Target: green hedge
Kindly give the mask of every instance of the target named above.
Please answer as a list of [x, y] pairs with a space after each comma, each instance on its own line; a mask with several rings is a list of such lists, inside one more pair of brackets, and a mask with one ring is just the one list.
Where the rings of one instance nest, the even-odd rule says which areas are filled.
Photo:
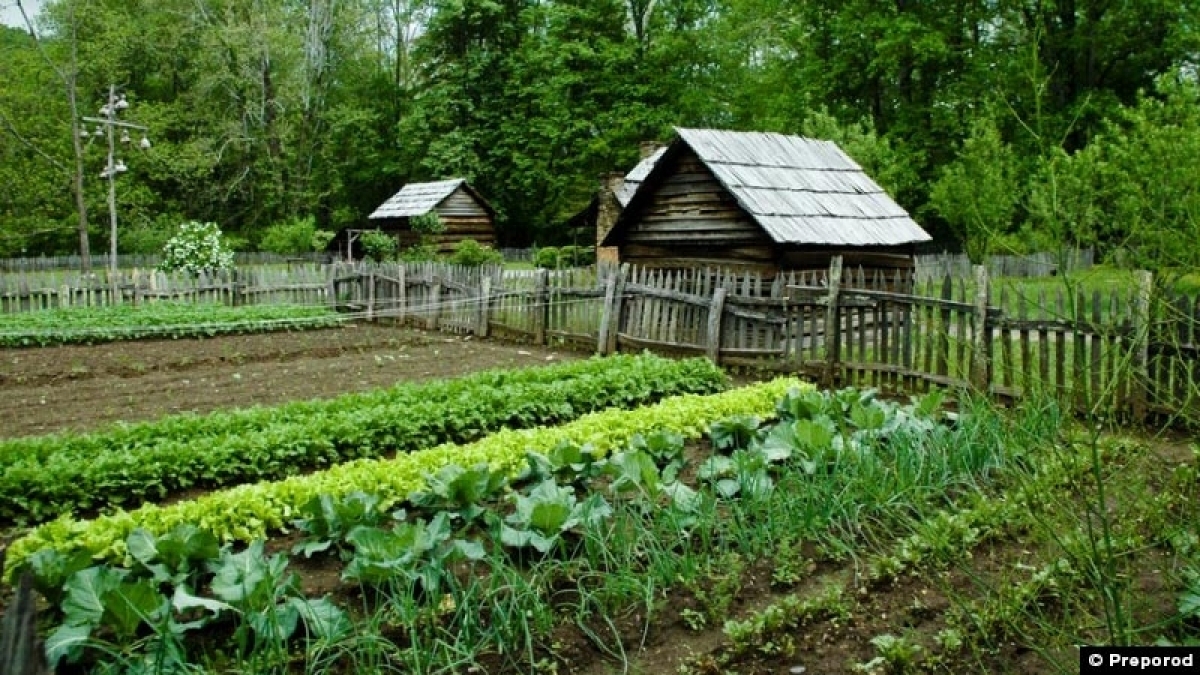
[[286, 304], [233, 307], [218, 304], [200, 303], [157, 302], [148, 304], [69, 308], [4, 315], [0, 320], [0, 347], [27, 347], [85, 343], [89, 344], [154, 337], [161, 338], [209, 337], [222, 334], [238, 334], [336, 326], [342, 322], [343, 318], [325, 307]]
[[446, 444], [390, 459], [353, 461], [324, 471], [280, 481], [243, 485], [167, 506], [148, 504], [134, 511], [123, 511], [86, 522], [64, 518], [42, 525], [9, 546], [4, 580], [8, 581], [23, 561], [39, 550], [54, 549], [67, 554], [84, 550], [99, 560], [121, 562], [126, 554], [124, 541], [139, 526], [158, 536], [185, 522], [227, 541], [253, 541], [283, 529], [309, 499], [322, 494], [340, 498], [356, 490], [381, 496], [381, 510], [393, 507], [424, 486], [424, 476], [451, 464], [470, 466], [483, 462], [514, 477], [524, 468], [527, 450], [548, 451], [560, 442], [589, 443], [604, 453], [627, 444], [634, 435], [664, 428], [693, 439], [703, 435], [711, 423], [739, 415], [773, 416], [777, 402], [792, 387], [807, 386], [794, 379], [786, 378], [712, 395], [683, 395], [666, 399], [656, 405], [628, 411], [610, 410], [589, 414], [561, 427], [505, 430], [466, 445]]
[[600, 358], [549, 367], [483, 373], [454, 380], [396, 387], [378, 392], [265, 409], [197, 416], [182, 416], [89, 434], [51, 436], [0, 443], [0, 519], [25, 525], [44, 521], [62, 514], [160, 499], [187, 489], [220, 487], [287, 476], [355, 459], [428, 448], [441, 443], [470, 441], [503, 427], [521, 428], [567, 421], [589, 411], [650, 403], [670, 394], [715, 392], [724, 387], [726, 376], [706, 359], [672, 360], [646, 355]]

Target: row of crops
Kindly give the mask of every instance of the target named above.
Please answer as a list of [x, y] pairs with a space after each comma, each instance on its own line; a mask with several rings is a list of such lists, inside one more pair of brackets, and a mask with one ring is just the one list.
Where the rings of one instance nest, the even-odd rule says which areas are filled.
[[161, 499], [187, 489], [209, 489], [278, 478], [356, 460], [475, 440], [494, 431], [555, 424], [610, 407], [633, 407], [676, 394], [713, 392], [725, 387], [725, 374], [705, 359], [672, 360], [646, 355], [597, 358], [536, 369], [485, 372], [453, 380], [418, 384], [404, 383], [388, 389], [344, 395], [333, 399], [295, 402], [278, 407], [242, 409], [201, 415], [180, 415], [144, 423], [121, 425], [90, 433], [70, 433], [0, 441], [0, 523], [30, 525], [64, 514], [88, 512]]
[[202, 304], [175, 302], [158, 302], [138, 305], [66, 308], [35, 312], [0, 315], [0, 347], [32, 347], [71, 344], [89, 344], [149, 338], [201, 338], [222, 335], [322, 328], [340, 325], [344, 317], [323, 306], [281, 304], [277, 305], [228, 306], [221, 304]]
[[[939, 578], [983, 548], [1011, 542], [1036, 550], [1038, 530], [1053, 532], [1054, 554], [1023, 558], [996, 592], [965, 598], [940, 616], [928, 634], [882, 633], [871, 640], [874, 653], [847, 656], [846, 672], [985, 672], [961, 664], [1019, 639], [1049, 611], [1075, 611], [1086, 637], [1099, 637], [1091, 608], [1097, 586], [1092, 517], [1073, 523], [1057, 494], [1089, 498], [1088, 480], [1097, 471], [1117, 473], [1130, 485], [1137, 446], [1072, 443], [1069, 427], [1051, 404], [1026, 406], [1016, 417], [966, 399], [950, 414], [940, 393], [903, 404], [860, 391], [819, 392], [793, 378], [726, 390], [724, 376], [705, 361], [673, 362], [643, 355], [478, 376], [339, 399], [115, 428], [97, 433], [15, 441], [0, 454], [4, 467], [17, 467], [31, 453], [48, 466], [84, 463], [89, 454], [127, 457], [93, 486], [120, 482], [169, 435], [181, 466], [212, 449], [275, 424], [305, 431], [276, 437], [309, 446], [272, 464], [245, 447], [221, 456], [227, 482], [196, 482], [209, 489], [197, 497], [125, 510], [108, 497], [98, 518], [45, 521], [7, 547], [6, 582], [27, 570], [53, 610], [46, 648], [51, 660], [100, 673], [556, 672], [571, 665], [562, 643], [567, 628], [620, 670], [655, 626], [678, 620], [697, 631], [720, 629], [722, 646], [691, 661], [680, 672], [787, 672], [801, 628], [824, 623], [834, 629], [870, 621], [869, 593], [907, 578]], [[1173, 547], [1172, 581], [1183, 584], [1179, 616], [1157, 628], [1174, 639], [1195, 637], [1187, 569], [1200, 574], [1200, 547], [1181, 535], [1197, 521], [1194, 497], [1200, 478], [1194, 463], [1154, 477], [1152, 499], [1108, 494], [1128, 507], [1111, 532], [1109, 559], [1123, 561], [1150, 547]], [[753, 572], [768, 578], [772, 601], [748, 611], [737, 603]], [[316, 566], [341, 579], [332, 593], [306, 593], [305, 575]], [[143, 492], [147, 503], [188, 487]], [[688, 598], [683, 610], [665, 603], [668, 596]], [[361, 423], [372, 430], [345, 437]]]

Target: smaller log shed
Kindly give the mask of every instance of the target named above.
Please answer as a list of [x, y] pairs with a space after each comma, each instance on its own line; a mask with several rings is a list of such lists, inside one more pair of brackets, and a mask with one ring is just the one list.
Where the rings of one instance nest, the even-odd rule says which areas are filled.
[[409, 225], [410, 218], [432, 212], [437, 213], [445, 229], [442, 233], [431, 237], [440, 254], [451, 254], [458, 243], [466, 239], [473, 239], [481, 244], [492, 247], [496, 246], [495, 212], [488, 202], [462, 178], [433, 182], [408, 184], [377, 208], [368, 218], [381, 231], [395, 234], [402, 248], [419, 243], [420, 237]]
[[643, 152], [643, 161], [621, 181], [613, 181], [599, 200], [598, 245], [617, 248], [620, 261], [653, 268], [710, 267], [759, 271], [770, 278], [782, 270], [827, 270], [832, 256], [841, 255], [847, 268], [862, 268], [869, 276], [877, 271], [887, 275], [912, 268], [915, 244], [932, 239], [864, 170], [832, 142], [779, 134], [676, 128], [677, 136], [669, 145], [652, 154]]

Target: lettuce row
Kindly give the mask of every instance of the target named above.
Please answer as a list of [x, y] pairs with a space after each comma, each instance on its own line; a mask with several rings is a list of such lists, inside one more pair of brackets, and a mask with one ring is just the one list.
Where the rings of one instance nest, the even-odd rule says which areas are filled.
[[[638, 373], [642, 370], [662, 368], [672, 361], [646, 353], [640, 356], [620, 355], [518, 369], [497, 369], [446, 380], [434, 380], [420, 383], [402, 382], [392, 387], [346, 394], [330, 399], [295, 401], [272, 407], [255, 407], [217, 411], [205, 414], [182, 413], [140, 423], [118, 423], [97, 431], [82, 433], [65, 433], [0, 440], [0, 467], [35, 459], [41, 461], [54, 454], [69, 453], [88, 458], [108, 450], [146, 446], [167, 437], [177, 442], [199, 438], [218, 438], [236, 434], [256, 432], [269, 425], [292, 421], [309, 420], [317, 416], [331, 417], [386, 406], [403, 406], [418, 402], [443, 401], [471, 395], [479, 389], [538, 383], [551, 383], [583, 375], [604, 374], [616, 379], [624, 372]], [[698, 359], [690, 362], [700, 377], [706, 377], [715, 370]]]
[[223, 334], [237, 334], [331, 327], [339, 325], [346, 319], [327, 307], [290, 304], [241, 306], [235, 307], [212, 303], [158, 302], [149, 304], [96, 307], [72, 307], [7, 315], [0, 336], [0, 347], [25, 347], [83, 343], [90, 344], [151, 337], [166, 338], [208, 337]]
[[[704, 359], [677, 361], [650, 356], [629, 356], [509, 373], [493, 373], [450, 381], [392, 389], [389, 395], [352, 396], [326, 405], [313, 404], [241, 415], [214, 415], [211, 426], [194, 426], [189, 419], [139, 425], [133, 433], [120, 429], [109, 434], [57, 437], [17, 460], [14, 449], [35, 443], [10, 443], [4, 447], [7, 464], [0, 463], [0, 521], [32, 524], [75, 511], [142, 503], [194, 488], [211, 488], [285, 477], [355, 459], [409, 452], [448, 442], [466, 442], [505, 427], [521, 428], [570, 420], [590, 411], [649, 403], [671, 394], [718, 392], [725, 384], [724, 373]], [[54, 451], [53, 440], [63, 444]]]
[[167, 506], [145, 505], [133, 511], [122, 511], [86, 522], [64, 518], [40, 526], [9, 546], [4, 580], [11, 581], [11, 572], [36, 551], [50, 548], [69, 554], [84, 550], [98, 560], [121, 561], [126, 557], [125, 540], [134, 529], [141, 527], [156, 535], [166, 533], [179, 524], [188, 523], [225, 541], [252, 541], [283, 529], [305, 503], [322, 493], [337, 499], [356, 491], [379, 494], [381, 510], [393, 507], [424, 486], [424, 476], [451, 464], [470, 466], [483, 462], [514, 477], [524, 468], [527, 450], [546, 452], [563, 441], [592, 444], [601, 454], [623, 446], [636, 434], [662, 428], [693, 439], [706, 433], [710, 424], [737, 415], [773, 416], [776, 404], [789, 389], [805, 385], [792, 378], [783, 378], [710, 396], [684, 395], [668, 398], [655, 405], [627, 411], [609, 410], [589, 414], [563, 426], [501, 431], [478, 441], [462, 445], [450, 443], [386, 460], [372, 459], [355, 460], [318, 473], [277, 481], [243, 485]]

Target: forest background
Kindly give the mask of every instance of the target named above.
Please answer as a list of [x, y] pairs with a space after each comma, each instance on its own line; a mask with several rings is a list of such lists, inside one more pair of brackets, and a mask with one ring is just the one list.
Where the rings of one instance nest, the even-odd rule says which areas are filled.
[[122, 153], [130, 168], [117, 179], [121, 253], [157, 252], [183, 220], [216, 221], [242, 251], [273, 247], [270, 234], [305, 221], [327, 230], [366, 225], [369, 211], [407, 182], [463, 175], [496, 207], [502, 246], [591, 243], [590, 233], [569, 230], [564, 222], [588, 203], [605, 173], [633, 168], [640, 140], [669, 140], [672, 125], [793, 133], [837, 140], [936, 237], [938, 248], [963, 246], [971, 256], [1091, 245], [1109, 262], [1150, 267], [1196, 267], [1200, 253], [1200, 0], [402, 0], [43, 0], [32, 30], [0, 26], [0, 256], [76, 254], [86, 241], [93, 251], [106, 249], [107, 219], [104, 143], [81, 137], [81, 116], [95, 116], [114, 83], [132, 104], [122, 116], [149, 127], [153, 148]]

